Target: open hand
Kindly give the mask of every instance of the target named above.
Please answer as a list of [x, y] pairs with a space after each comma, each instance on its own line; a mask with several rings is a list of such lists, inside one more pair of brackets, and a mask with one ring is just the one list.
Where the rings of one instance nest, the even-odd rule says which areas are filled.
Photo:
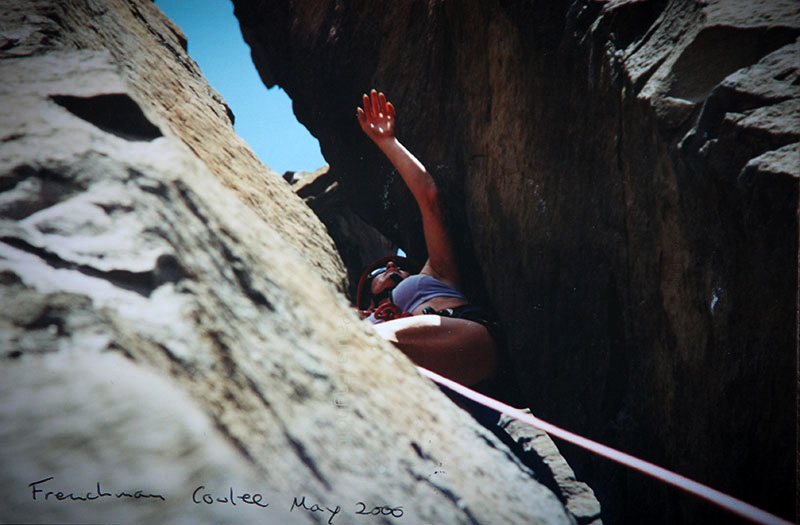
[[363, 108], [357, 107], [357, 116], [362, 129], [376, 144], [394, 138], [395, 116], [395, 110], [392, 104], [387, 101], [383, 93], [378, 93], [373, 89], [369, 95], [363, 94]]

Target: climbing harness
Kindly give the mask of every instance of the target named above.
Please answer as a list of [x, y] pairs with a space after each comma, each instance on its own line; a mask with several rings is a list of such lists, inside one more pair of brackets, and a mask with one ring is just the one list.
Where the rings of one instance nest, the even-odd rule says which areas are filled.
[[484, 326], [492, 337], [499, 343], [501, 341], [500, 337], [500, 326], [497, 320], [486, 311], [483, 307], [468, 303], [460, 306], [438, 310], [430, 306], [424, 308], [421, 314], [430, 314], [453, 318], [469, 320], [480, 324]]
[[481, 405], [546, 432], [551, 435], [640, 472], [690, 493], [755, 523], [770, 524], [791, 525], [791, 522], [686, 477], [625, 453], [563, 429], [475, 391], [424, 368], [417, 366], [420, 373], [436, 383]]

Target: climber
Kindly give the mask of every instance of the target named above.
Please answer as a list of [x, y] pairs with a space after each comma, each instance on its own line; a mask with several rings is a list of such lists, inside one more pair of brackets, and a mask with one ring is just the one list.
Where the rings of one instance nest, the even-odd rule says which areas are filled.
[[493, 376], [496, 366], [498, 347], [494, 335], [494, 324], [481, 307], [471, 305], [460, 290], [461, 278], [451, 239], [445, 227], [435, 182], [426, 169], [395, 137], [395, 109], [383, 94], [372, 90], [369, 95], [363, 95], [363, 108], [357, 108], [357, 117], [363, 131], [382, 151], [392, 163], [415, 198], [421, 213], [428, 258], [418, 273], [413, 275], [407, 259], [394, 256], [385, 257], [371, 264], [360, 279], [357, 295], [358, 308], [366, 314], [380, 336], [394, 344], [418, 365], [468, 386], [483, 384]]

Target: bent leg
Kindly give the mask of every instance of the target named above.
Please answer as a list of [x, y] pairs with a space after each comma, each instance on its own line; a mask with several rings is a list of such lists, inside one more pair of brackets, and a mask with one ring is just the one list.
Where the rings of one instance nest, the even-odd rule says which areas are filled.
[[465, 385], [473, 385], [493, 375], [496, 364], [497, 350], [495, 342], [483, 325], [462, 319], [443, 317], [436, 315], [419, 315], [387, 321], [373, 326], [382, 337], [396, 346], [418, 365]]

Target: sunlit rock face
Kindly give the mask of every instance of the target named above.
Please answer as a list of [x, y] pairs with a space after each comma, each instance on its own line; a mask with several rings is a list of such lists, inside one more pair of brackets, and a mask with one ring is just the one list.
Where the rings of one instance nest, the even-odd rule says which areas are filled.
[[[384, 91], [397, 108], [399, 137], [431, 170], [443, 189], [451, 227], [476, 298], [488, 300], [504, 321], [521, 396], [517, 399], [543, 418], [664, 465], [791, 519], [794, 511], [797, 296], [798, 111], [800, 14], [794, 1], [463, 1], [364, 2], [233, 0], [242, 30], [265, 84], [282, 86], [293, 99], [298, 119], [316, 135], [340, 189], [361, 216], [419, 260], [425, 257], [417, 210], [378, 150], [363, 137], [353, 114], [363, 92], [372, 87]], [[613, 522], [712, 522], [725, 517], [711, 508], [572, 449], [571, 463], [599, 494]]]
[[557, 497], [534, 479], [531, 472], [494, 437], [420, 375], [409, 361], [359, 320], [343, 293], [347, 279], [343, 265], [321, 222], [281, 177], [262, 165], [232, 130], [232, 115], [187, 55], [185, 37], [149, 0], [17, 1], [0, 3], [0, 102], [2, 117], [0, 156], [0, 521], [94, 523], [367, 523], [356, 511], [401, 514], [404, 523], [568, 523], [573, 520]]

